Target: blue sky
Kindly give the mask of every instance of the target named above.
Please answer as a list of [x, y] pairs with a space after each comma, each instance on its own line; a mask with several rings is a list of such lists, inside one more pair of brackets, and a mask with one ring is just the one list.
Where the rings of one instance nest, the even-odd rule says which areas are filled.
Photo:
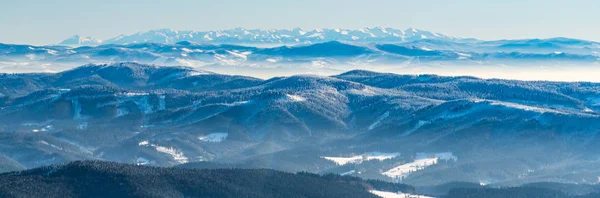
[[177, 30], [211, 30], [226, 29], [238, 27], [271, 29], [300, 27], [305, 29], [324, 28], [356, 28], [381, 26], [405, 29], [409, 27], [443, 33], [454, 36], [469, 37], [489, 40], [498, 39], [568, 37], [600, 41], [600, 1], [594, 0], [501, 0], [414, 0], [410, 1], [398, 0], [230, 0], [169, 1], [165, 0], [58, 0], [54, 1], [42, 0], [3, 0], [0, 9], [0, 43], [52, 44], [76, 34], [104, 39], [121, 34], [128, 34], [152, 29], [169, 28]]

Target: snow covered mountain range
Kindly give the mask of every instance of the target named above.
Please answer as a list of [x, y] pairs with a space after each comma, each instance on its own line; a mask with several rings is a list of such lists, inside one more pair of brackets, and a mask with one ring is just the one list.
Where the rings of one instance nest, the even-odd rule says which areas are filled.
[[[434, 73], [444, 75], [471, 75], [486, 78], [504, 78], [530, 80], [597, 81], [594, 73], [600, 73], [600, 43], [591, 41], [567, 38], [560, 38], [484, 41], [480, 40], [459, 38], [415, 29], [399, 30], [388, 28], [366, 28], [358, 30], [336, 29], [329, 29], [306, 31], [300, 29], [286, 30], [249, 30], [239, 28], [230, 30], [201, 32], [161, 29], [103, 40], [79, 36], [71, 37], [61, 45], [40, 46], [28, 45], [0, 44], [0, 70], [7, 73], [40, 72], [61, 72], [87, 63], [102, 64], [121, 62], [133, 62], [171, 66], [189, 66], [199, 69], [228, 74], [243, 74], [261, 78], [268, 78], [285, 75], [308, 74], [331, 75], [356, 69], [363, 69], [383, 72], [421, 74], [426, 73]], [[515, 70], [528, 75], [544, 72], [545, 79], [521, 77], [514, 77]], [[574, 71], [570, 74], [564, 76], [564, 70]]]
[[88, 45], [111, 44], [122, 44], [145, 43], [150, 42], [155, 43], [172, 44], [183, 41], [187, 41], [201, 43], [256, 44], [307, 44], [331, 41], [342, 41], [365, 42], [371, 43], [376, 42], [403, 42], [414, 41], [424, 39], [431, 39], [451, 41], [471, 41], [475, 39], [465, 39], [448, 36], [442, 34], [411, 28], [404, 30], [390, 28], [374, 27], [376, 28], [348, 29], [327, 29], [305, 30], [299, 28], [291, 29], [281, 29], [267, 30], [238, 28], [226, 30], [214, 31], [179, 31], [168, 29], [151, 30], [146, 32], [140, 32], [129, 35], [121, 35], [104, 40], [100, 40], [86, 37], [86, 42], [81, 42], [78, 35], [65, 40], [59, 44], [66, 45]]
[[[205, 44], [183, 41], [172, 44], [153, 43], [113, 44], [74, 47], [64, 46], [41, 46], [0, 44], [0, 69], [9, 73], [16, 72], [63, 71], [79, 65], [91, 63], [101, 64], [117, 62], [133, 62], [173, 66], [189, 66], [206, 70], [234, 74], [251, 73], [259, 71], [276, 75], [256, 77], [266, 78], [281, 75], [290, 75], [308, 73], [332, 74], [357, 69], [393, 72], [398, 69], [407, 70], [429, 68], [436, 71], [455, 66], [457, 70], [471, 68], [479, 69], [512, 67], [522, 70], [527, 68], [540, 66], [563, 69], [576, 67], [585, 68], [589, 72], [599, 64], [600, 44], [594, 42], [562, 38], [546, 39], [467, 42], [424, 39], [415, 41], [398, 43], [362, 43], [333, 41], [311, 44], [302, 44], [289, 46], [262, 47], [225, 44]], [[84, 43], [91, 40], [79, 37], [73, 39]], [[281, 74], [277, 71], [288, 72]]]
[[[596, 80], [600, 61], [600, 42], [562, 38], [486, 41], [459, 38], [414, 29], [368, 28], [356, 30], [330, 29], [306, 31], [300, 29], [286, 30], [249, 30], [237, 29], [205, 32], [158, 30], [101, 40], [76, 35], [59, 45], [44, 46], [0, 44], [0, 172], [35, 167], [81, 159], [101, 160], [158, 166], [267, 168], [293, 172], [337, 173], [390, 181], [400, 181], [417, 185], [432, 185], [453, 181], [466, 181], [484, 184], [514, 184], [542, 181], [572, 182], [593, 184], [600, 183], [600, 156], [596, 151], [600, 141], [600, 83], [581, 82], [585, 74]], [[578, 82], [527, 81], [476, 78], [467, 76], [407, 75], [370, 71], [399, 70], [403, 72], [425, 68], [459, 70], [481, 69], [488, 73], [495, 73], [499, 67], [515, 74], [531, 68], [536, 72], [558, 67], [561, 75], [576, 68], [584, 69], [572, 77]], [[256, 73], [274, 73], [285, 70], [286, 75], [256, 76]], [[315, 71], [321, 75], [303, 75]]]
[[90, 159], [163, 166], [170, 166], [191, 163], [222, 163], [237, 167], [270, 168], [294, 172], [300, 171], [344, 173], [363, 177], [425, 185], [451, 181], [465, 181], [491, 183], [514, 183], [538, 181], [553, 181], [594, 183], [600, 173], [597, 151], [600, 139], [600, 84], [583, 82], [572, 83], [540, 81], [488, 80], [471, 77], [448, 77], [432, 75], [402, 75], [355, 70], [332, 76], [301, 75], [263, 80], [251, 77], [226, 75], [184, 67], [164, 67], [134, 63], [120, 63], [104, 65], [87, 65], [59, 73], [0, 74], [0, 163], [3, 170], [16, 170], [80, 159]]

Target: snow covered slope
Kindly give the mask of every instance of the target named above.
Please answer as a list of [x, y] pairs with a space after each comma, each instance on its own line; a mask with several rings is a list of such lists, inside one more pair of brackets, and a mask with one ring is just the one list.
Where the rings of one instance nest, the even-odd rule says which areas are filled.
[[[454, 41], [455, 40], [461, 40], [470, 41], [474, 39], [463, 39], [432, 32], [410, 28], [403, 30], [391, 28], [375, 27], [371, 28], [351, 29], [326, 29], [304, 30], [299, 28], [291, 29], [281, 29], [267, 30], [236, 28], [235, 29], [212, 31], [179, 31], [168, 29], [160, 29], [137, 33], [129, 35], [122, 35], [104, 40], [103, 44], [121, 44], [144, 43], [148, 42], [157, 43], [172, 44], [183, 41], [187, 41], [203, 43], [219, 43], [242, 44], [256, 43], [267, 44], [288, 44], [313, 43], [331, 41], [377, 42], [404, 42], [425, 39], [434, 39]], [[70, 38], [65, 41], [70, 41], [74, 38]]]
[[84, 45], [91, 46], [98, 45], [104, 42], [101, 40], [90, 37], [82, 37], [78, 35], [75, 35], [67, 39], [58, 44], [65, 45]]

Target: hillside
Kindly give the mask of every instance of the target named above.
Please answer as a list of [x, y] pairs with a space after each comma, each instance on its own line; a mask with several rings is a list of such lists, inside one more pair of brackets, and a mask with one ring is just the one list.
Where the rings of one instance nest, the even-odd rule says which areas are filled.
[[84, 161], [60, 165], [56, 165], [19, 172], [7, 173], [0, 175], [0, 196], [5, 197], [377, 197], [367, 191], [373, 188], [370, 184], [357, 178], [333, 176], [321, 176], [304, 173], [293, 174], [270, 170], [214, 169], [194, 169], [162, 168], [93, 161]]

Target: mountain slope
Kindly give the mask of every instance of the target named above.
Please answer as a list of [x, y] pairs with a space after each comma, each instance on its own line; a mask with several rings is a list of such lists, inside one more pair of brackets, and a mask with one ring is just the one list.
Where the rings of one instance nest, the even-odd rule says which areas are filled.
[[102, 43], [102, 40], [97, 39], [90, 37], [82, 37], [78, 35], [76, 35], [64, 40], [58, 44], [65, 45], [98, 45]]
[[0, 175], [0, 180], [4, 185], [0, 185], [0, 196], [5, 197], [378, 197], [368, 192], [372, 186], [368, 183], [357, 178], [345, 177], [329, 177], [303, 173], [294, 174], [268, 170], [216, 169], [217, 170], [198, 169], [160, 168], [93, 161], [86, 161], [46, 167], [19, 172], [8, 173]]
[[197, 70], [187, 67], [161, 67], [130, 62], [125, 63], [105, 64], [91, 64], [65, 71], [53, 74], [0, 74], [0, 82], [3, 82], [0, 92], [4, 95], [22, 95], [25, 93], [37, 90], [51, 88], [69, 89], [84, 85], [94, 85], [109, 86], [128, 89], [140, 90], [163, 89], [175, 89], [193, 91], [201, 91], [220, 90], [242, 88], [256, 85], [263, 81], [256, 78], [241, 76], [222, 75], [207, 71]]

